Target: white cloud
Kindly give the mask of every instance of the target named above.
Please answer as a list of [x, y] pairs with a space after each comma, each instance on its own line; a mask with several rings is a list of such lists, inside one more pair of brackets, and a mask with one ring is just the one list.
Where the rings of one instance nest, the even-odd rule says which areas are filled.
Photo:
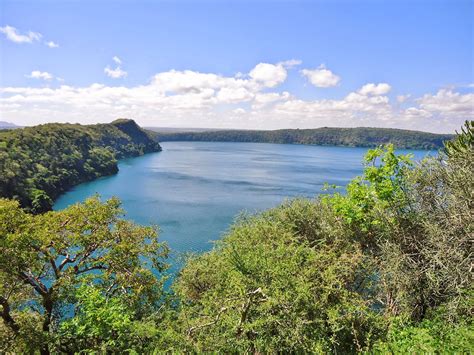
[[398, 95], [397, 98], [397, 102], [402, 103], [406, 102], [411, 96], [412, 95], [409, 94], [405, 95]]
[[401, 116], [402, 116], [404, 120], [409, 120], [432, 117], [432, 113], [423, 109], [422, 109], [415, 107], [410, 107], [408, 108], [402, 112]]
[[289, 60], [283, 61], [277, 64], [284, 66], [284, 67], [289, 69], [302, 64], [302, 62], [301, 60], [291, 59]]
[[113, 69], [108, 66], [105, 69], [104, 67], [104, 71], [107, 75], [108, 76], [115, 79], [121, 78], [127, 76], [127, 72], [123, 70], [119, 67], [117, 67], [114, 69]]
[[49, 42], [44, 42], [46, 43], [44, 44], [50, 48], [58, 48], [59, 46], [60, 45], [52, 41], [47, 41]]
[[[466, 119], [474, 119], [473, 106], [474, 94], [462, 94], [452, 89], [443, 89], [434, 94], [428, 94], [410, 100], [409, 108], [400, 108], [399, 103], [392, 104], [389, 97], [390, 85], [370, 83], [340, 98], [330, 99], [303, 100], [287, 92], [271, 88], [275, 82], [281, 83], [287, 75], [277, 75], [277, 79], [262, 74], [271, 71], [281, 74], [282, 63], [262, 67], [259, 63], [247, 73], [237, 76], [226, 76], [213, 73], [203, 73], [190, 70], [179, 71], [173, 70], [157, 73], [148, 83], [132, 87], [103, 85], [98, 83], [83, 87], [64, 85], [57, 87], [5, 87], [0, 89], [0, 110], [2, 117], [6, 117], [18, 124], [27, 124], [60, 121], [91, 123], [110, 121], [117, 117], [130, 117], [145, 125], [246, 128], [312, 128], [324, 126], [341, 126], [345, 127], [364, 126], [395, 127], [445, 132], [457, 130]], [[45, 79], [44, 71], [29, 76]]]
[[119, 57], [115, 56], [111, 59], [118, 65], [121, 65], [122, 63], [121, 59]]
[[251, 91], [243, 87], [238, 88], [234, 88], [222, 87], [218, 92], [216, 98], [220, 103], [236, 103], [249, 101], [253, 99], [254, 95]]
[[385, 83], [373, 84], [375, 83], [371, 83], [364, 85], [359, 91], [360, 94], [365, 95], [372, 95], [377, 96], [386, 94], [391, 90], [391, 86], [389, 84]]
[[258, 83], [264, 86], [269, 88], [274, 87], [280, 84], [286, 80], [287, 76], [287, 72], [283, 64], [279, 64], [259, 63], [251, 70], [249, 74], [252, 79]]
[[121, 78], [126, 77], [128, 73], [126, 71], [122, 70], [121, 66], [122, 62], [120, 58], [116, 56], [115, 55], [112, 59], [116, 64], [116, 68], [111, 68], [110, 66], [106, 66], [103, 71], [107, 74], [106, 75], [114, 79], [118, 79]]
[[290, 96], [289, 92], [285, 91], [281, 93], [272, 92], [270, 93], [259, 93], [255, 95], [254, 104], [253, 102], [252, 108], [255, 109], [260, 109], [273, 103], [289, 100], [291, 96]]
[[463, 115], [467, 118], [474, 116], [474, 93], [465, 94], [461, 94], [452, 90], [445, 89], [441, 89], [434, 95], [430, 94], [426, 94], [422, 97], [416, 100], [421, 108], [429, 112], [450, 116], [456, 116]]
[[53, 79], [53, 75], [47, 72], [43, 72], [36, 70], [34, 71], [32, 71], [30, 75], [27, 75], [27, 77], [35, 79], [40, 79], [49, 81], [49, 80]]
[[239, 108], [235, 109], [231, 112], [238, 115], [242, 115], [247, 113], [248, 112], [244, 109], [242, 108]]
[[335, 74], [330, 70], [323, 65], [322, 65], [316, 69], [305, 69], [301, 70], [301, 74], [307, 78], [314, 86], [319, 87], [325, 88], [329, 87], [333, 87], [339, 84], [341, 78]]
[[41, 39], [42, 35], [39, 33], [30, 31], [24, 34], [19, 33], [17, 29], [14, 27], [7, 25], [3, 27], [0, 27], [0, 32], [4, 34], [5, 34], [6, 38], [11, 41], [17, 43], [31, 43], [35, 41], [39, 41]]

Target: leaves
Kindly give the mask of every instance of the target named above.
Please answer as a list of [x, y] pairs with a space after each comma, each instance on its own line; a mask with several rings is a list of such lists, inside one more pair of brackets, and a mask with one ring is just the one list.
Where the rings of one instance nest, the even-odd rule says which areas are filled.
[[[50, 212], [40, 215], [28, 215], [20, 209], [17, 202], [0, 199], [0, 279], [3, 283], [0, 289], [0, 295], [5, 302], [2, 310], [9, 309], [9, 313], [20, 330], [24, 327], [28, 319], [40, 319], [41, 329], [35, 329], [37, 339], [48, 336], [62, 323], [72, 316], [71, 307], [86, 302], [92, 302], [111, 297], [120, 299], [120, 305], [127, 308], [131, 315], [138, 316], [148, 313], [162, 302], [164, 277], [158, 276], [166, 270], [165, 258], [168, 252], [167, 247], [159, 242], [156, 229], [151, 227], [143, 227], [121, 219], [120, 202], [115, 198], [102, 203], [97, 196], [58, 212]], [[103, 311], [119, 312], [119, 303], [113, 304], [112, 309], [107, 308]], [[93, 285], [94, 289], [84, 289], [83, 284]], [[17, 332], [10, 322], [6, 322], [12, 331]], [[80, 317], [82, 310], [81, 305], [78, 309]], [[102, 334], [103, 339], [108, 338], [107, 334]], [[60, 344], [67, 348], [68, 344]], [[43, 340], [43, 347], [47, 346]]]
[[101, 176], [114, 174], [118, 172], [117, 159], [139, 155], [149, 152], [160, 151], [161, 147], [149, 134], [136, 125], [135, 121], [126, 120], [115, 122], [111, 124], [102, 124], [91, 126], [85, 126], [69, 124], [49, 124], [7, 131], [0, 131], [0, 197], [17, 199], [23, 207], [34, 213], [39, 213], [51, 210], [53, 200], [69, 188], [82, 182], [89, 181]]

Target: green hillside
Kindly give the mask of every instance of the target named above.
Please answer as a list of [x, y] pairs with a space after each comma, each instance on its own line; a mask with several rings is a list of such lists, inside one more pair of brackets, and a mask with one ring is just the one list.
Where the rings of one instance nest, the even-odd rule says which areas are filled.
[[436, 134], [424, 132], [397, 129], [377, 128], [331, 128], [326, 127], [315, 129], [288, 129], [267, 131], [249, 130], [221, 130], [202, 132], [180, 132], [176, 133], [162, 132], [157, 129], [149, 128], [154, 131], [159, 141], [207, 141], [230, 142], [250, 142], [269, 143], [292, 144], [303, 144], [360, 147], [374, 147], [384, 144], [393, 143], [398, 149], [428, 149], [432, 150], [441, 148], [444, 141], [452, 139], [454, 135], [444, 134]]
[[144, 131], [132, 120], [119, 119], [109, 124], [86, 125], [72, 124], [48, 124], [6, 131], [0, 131], [0, 197], [17, 199], [22, 206], [34, 212], [42, 212], [51, 208], [53, 200], [66, 190], [79, 183], [92, 180], [98, 177], [118, 173], [117, 159], [137, 156], [150, 152], [160, 151], [161, 147], [148, 132]]

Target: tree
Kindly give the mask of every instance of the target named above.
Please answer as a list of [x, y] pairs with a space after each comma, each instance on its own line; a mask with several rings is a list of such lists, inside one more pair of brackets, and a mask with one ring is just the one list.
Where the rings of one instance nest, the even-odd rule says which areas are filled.
[[377, 264], [379, 302], [389, 317], [401, 317], [408, 322], [420, 322], [442, 313], [445, 320], [451, 324], [463, 320], [469, 312], [469, 304], [472, 300], [472, 232], [474, 228], [474, 163], [473, 124], [467, 122], [462, 131], [452, 142], [446, 143], [446, 147], [438, 157], [429, 157], [413, 167], [406, 157], [395, 154], [393, 148], [370, 150], [366, 157], [366, 168], [363, 176], [355, 179], [348, 186], [346, 195], [337, 194], [326, 199], [351, 230], [350, 238], [363, 244], [366, 254], [373, 258]]
[[51, 210], [53, 201], [62, 193], [79, 183], [92, 180], [102, 176], [118, 173], [117, 159], [136, 156], [151, 152], [156, 152], [161, 150], [159, 143], [146, 131], [142, 129], [132, 120], [119, 120], [108, 124], [101, 124], [86, 126], [75, 124], [47, 124], [15, 130], [0, 131], [0, 197], [18, 200], [22, 207], [33, 213], [40, 213]]
[[[78, 292], [84, 284], [92, 285], [103, 298], [120, 298], [120, 304], [130, 309], [130, 315], [140, 318], [162, 302], [164, 278], [157, 277], [167, 268], [164, 260], [167, 255], [167, 247], [159, 242], [156, 229], [152, 227], [143, 227], [119, 218], [122, 213], [118, 199], [111, 199], [103, 203], [96, 197], [58, 212], [50, 212], [40, 215], [29, 215], [19, 208], [18, 202], [0, 198], [0, 315], [3, 320], [6, 335], [2, 342], [11, 344], [12, 336], [16, 338], [15, 343], [19, 352], [35, 349], [39, 349], [42, 354], [49, 354], [60, 324], [75, 315]], [[57, 344], [61, 350], [68, 351], [68, 343], [59, 339]]]
[[175, 289], [181, 301], [180, 314], [175, 324], [182, 336], [181, 346], [199, 352], [260, 353], [287, 352], [318, 353], [337, 352], [347, 353], [369, 349], [372, 337], [377, 337], [383, 323], [376, 310], [371, 308], [370, 291], [373, 278], [373, 272], [370, 260], [364, 256], [359, 245], [346, 238], [344, 226], [336, 217], [330, 207], [320, 201], [296, 200], [257, 216], [242, 218], [218, 244], [215, 250], [190, 260], [180, 274]]

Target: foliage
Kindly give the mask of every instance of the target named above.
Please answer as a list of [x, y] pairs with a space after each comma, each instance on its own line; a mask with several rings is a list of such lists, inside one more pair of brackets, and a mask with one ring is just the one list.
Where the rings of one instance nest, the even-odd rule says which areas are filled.
[[120, 296], [107, 296], [96, 286], [82, 284], [75, 293], [74, 316], [66, 319], [60, 324], [56, 337], [59, 346], [70, 351], [78, 352], [121, 353], [130, 351], [137, 352], [150, 351], [148, 344], [155, 338], [157, 338], [160, 331], [152, 320], [137, 317], [134, 308], [129, 306]]
[[[0, 333], [0, 352], [43, 352], [155, 353], [204, 352], [233, 353], [472, 353], [473, 336], [472, 237], [474, 229], [474, 195], [473, 124], [467, 121], [463, 131], [437, 155], [414, 165], [409, 156], [398, 155], [391, 145], [370, 150], [366, 155], [364, 174], [350, 182], [344, 194], [324, 195], [313, 200], [297, 199], [257, 215], [242, 215], [211, 252], [190, 257], [172, 285], [173, 295], [163, 291], [166, 247], [158, 242], [155, 228], [137, 226], [120, 218], [119, 202], [113, 199], [103, 203], [94, 198], [59, 212], [31, 215], [22, 210], [16, 201], [0, 200]], [[47, 196], [35, 190], [35, 203], [41, 206]]]
[[378, 341], [370, 351], [375, 354], [432, 354], [436, 353], [447, 354], [467, 354], [472, 352], [474, 341], [474, 330], [472, 326], [465, 323], [450, 325], [446, 325], [441, 319], [434, 319], [432, 320], [425, 320], [419, 324], [415, 325], [394, 321], [385, 341]]
[[[139, 226], [119, 218], [121, 212], [118, 200], [112, 199], [103, 203], [97, 198], [92, 198], [81, 204], [77, 204], [59, 212], [50, 212], [36, 216], [27, 214], [19, 208], [18, 202], [0, 199], [0, 298], [2, 310], [3, 325], [7, 334], [3, 342], [8, 343], [15, 339], [18, 353], [40, 348], [46, 354], [51, 348], [51, 342], [59, 332], [84, 328], [98, 332], [104, 338], [118, 326], [123, 327], [134, 317], [140, 319], [154, 310], [162, 303], [164, 279], [156, 277], [166, 269], [165, 259], [168, 249], [158, 241], [156, 228]], [[100, 313], [115, 324], [97, 323], [93, 329], [84, 321]], [[57, 340], [59, 348], [70, 351], [73, 344], [66, 338]], [[82, 341], [81, 334], [88, 338], [86, 333], [77, 333], [76, 341]], [[93, 285], [93, 289], [82, 288], [84, 284]], [[78, 317], [67, 321], [75, 312]], [[104, 298], [110, 299], [104, 308]], [[122, 312], [126, 307], [130, 312]]]
[[407, 183], [404, 177], [407, 170], [411, 165], [410, 155], [396, 155], [393, 145], [388, 145], [385, 150], [378, 148], [368, 151], [364, 159], [365, 166], [364, 175], [353, 179], [347, 186], [347, 195], [336, 194], [324, 200], [333, 206], [337, 214], [343, 217], [348, 224], [352, 226], [360, 229], [363, 234], [370, 234], [371, 229], [375, 226], [386, 222], [391, 223], [390, 219], [386, 215], [376, 216], [371, 212], [381, 209], [384, 210], [392, 207], [396, 204], [404, 204], [404, 192]]
[[146, 132], [136, 125], [134, 121], [124, 119], [115, 121], [110, 124], [102, 124], [90, 126], [83, 126], [76, 124], [49, 124], [6, 131], [0, 131], [0, 197], [16, 199], [31, 212], [37, 213], [50, 210], [54, 199], [69, 188], [82, 182], [92, 180], [101, 176], [113, 174], [118, 171], [117, 159], [139, 155], [149, 152], [161, 150], [159, 144]]
[[216, 130], [200, 132], [160, 132], [159, 128], [148, 128], [153, 131], [160, 141], [203, 141], [226, 142], [249, 142], [295, 144], [303, 144], [358, 147], [377, 147], [384, 144], [393, 144], [400, 149], [426, 149], [435, 150], [443, 147], [443, 142], [452, 138], [452, 135], [444, 134], [435, 134], [424, 132], [397, 129], [377, 128], [333, 128], [325, 127], [316, 129], [287, 129], [268, 131], [244, 130]]
[[472, 151], [474, 148], [474, 121], [466, 121], [464, 127], [461, 128], [461, 133], [458, 133], [453, 141], [446, 142], [444, 151], [448, 157], [453, 157], [460, 153], [468, 151]]
[[368, 348], [372, 340], [382, 329], [383, 321], [371, 307], [369, 295], [372, 283], [372, 265], [357, 245], [343, 238], [342, 225], [329, 207], [317, 201], [296, 200], [256, 217], [245, 217], [235, 225], [214, 251], [190, 260], [180, 276], [176, 288], [177, 295], [182, 300], [180, 321], [183, 326], [182, 333], [186, 334], [186, 344], [199, 352], [217, 350], [225, 352], [354, 352]]
[[123, 351], [127, 349], [132, 340], [127, 337], [130, 333], [133, 323], [133, 314], [129, 308], [117, 297], [107, 298], [98, 289], [93, 286], [83, 286], [76, 291], [75, 317], [68, 319], [60, 324], [59, 332], [61, 341], [65, 342], [74, 349], [85, 351], [97, 350], [95, 351], [119, 350]]

